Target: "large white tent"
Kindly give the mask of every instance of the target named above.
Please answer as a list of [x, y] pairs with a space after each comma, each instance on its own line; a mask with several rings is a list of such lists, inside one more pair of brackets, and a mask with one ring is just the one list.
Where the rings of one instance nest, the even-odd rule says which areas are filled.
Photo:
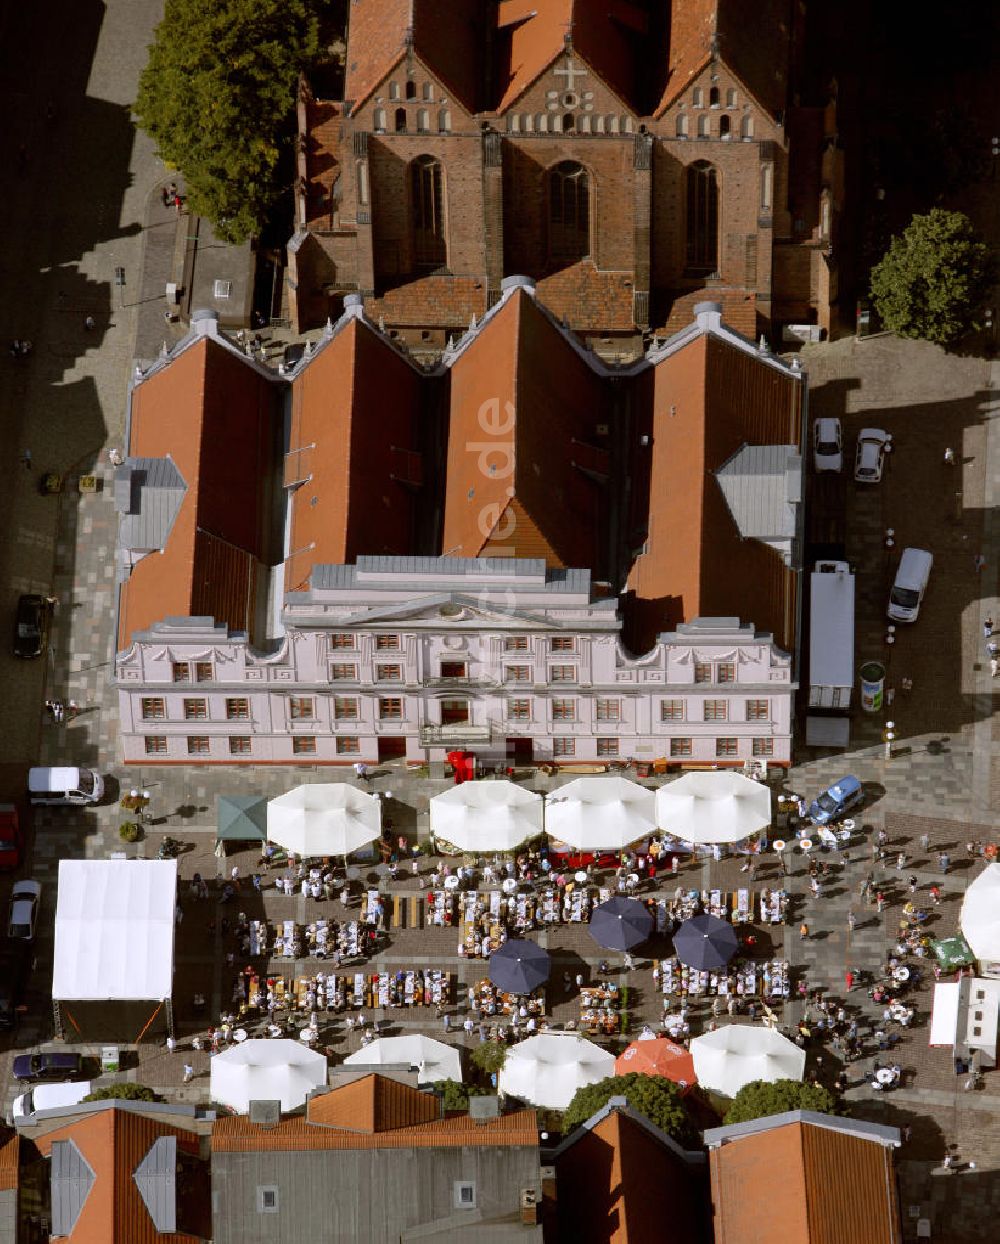
[[378, 1038], [344, 1059], [345, 1065], [373, 1067], [391, 1065], [411, 1066], [418, 1068], [418, 1084], [422, 1085], [448, 1079], [462, 1083], [462, 1073], [459, 1049], [435, 1039], [416, 1034], [402, 1036]]
[[739, 1024], [729, 1024], [693, 1039], [690, 1044], [697, 1081], [703, 1087], [732, 1097], [746, 1084], [758, 1080], [771, 1082], [783, 1079], [801, 1080], [805, 1065], [805, 1052], [785, 1037], [768, 1027]]
[[498, 1082], [500, 1092], [546, 1108], [565, 1109], [578, 1089], [614, 1075], [615, 1059], [614, 1055], [575, 1033], [547, 1033], [534, 1036], [510, 1048]]
[[381, 830], [381, 806], [378, 798], [345, 783], [317, 783], [301, 785], [269, 802], [267, 810], [267, 834], [270, 841], [299, 856], [308, 857], [335, 855], [347, 855], [377, 838]]
[[978, 960], [990, 962], [1000, 961], [1000, 864], [989, 865], [968, 887], [963, 900], [960, 917], [960, 926], [963, 936]]
[[462, 851], [475, 852], [512, 850], [527, 839], [540, 834], [543, 826], [543, 801], [539, 794], [525, 789], [508, 780], [466, 781], [430, 799], [430, 826], [432, 834]]
[[240, 1113], [246, 1113], [252, 1100], [279, 1100], [283, 1111], [293, 1110], [304, 1104], [313, 1089], [327, 1085], [327, 1061], [325, 1055], [310, 1049], [303, 1043], [289, 1039], [250, 1039], [213, 1056], [210, 1061], [210, 1089], [212, 1101], [228, 1106]]
[[686, 841], [701, 843], [718, 843], [738, 841], [767, 827], [771, 821], [771, 793], [766, 785], [728, 770], [702, 772], [690, 772], [660, 787], [656, 793], [656, 818], [660, 829]]
[[584, 851], [619, 850], [654, 832], [656, 828], [655, 793], [623, 777], [580, 777], [559, 788], [547, 797], [545, 808], [545, 825], [550, 837]]
[[163, 1001], [171, 998], [173, 975], [177, 860], [73, 860], [59, 861], [52, 994], [54, 1001]]

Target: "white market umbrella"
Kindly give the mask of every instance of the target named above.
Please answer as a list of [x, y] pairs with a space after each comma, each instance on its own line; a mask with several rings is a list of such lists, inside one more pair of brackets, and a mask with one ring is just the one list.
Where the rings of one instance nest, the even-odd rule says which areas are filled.
[[578, 1089], [614, 1075], [615, 1055], [574, 1033], [536, 1035], [510, 1048], [504, 1066], [500, 1072], [498, 1086], [501, 1093], [519, 1098], [537, 1106], [556, 1109], [566, 1109]]
[[327, 1061], [325, 1055], [307, 1048], [303, 1043], [289, 1039], [250, 1039], [213, 1056], [210, 1061], [210, 1092], [213, 1101], [230, 1107], [239, 1113], [247, 1113], [251, 1100], [280, 1100], [282, 1112], [293, 1110], [304, 1104], [310, 1092], [327, 1085]]
[[732, 1097], [745, 1085], [753, 1081], [802, 1080], [805, 1064], [805, 1051], [780, 1034], [767, 1027], [738, 1024], [730, 1024], [691, 1040], [690, 1045], [696, 1077], [701, 1086]]
[[402, 1036], [378, 1038], [343, 1060], [346, 1065], [365, 1066], [401, 1065], [418, 1067], [418, 1084], [422, 1085], [441, 1080], [451, 1080], [462, 1083], [460, 1054], [457, 1048], [432, 1038], [416, 1034]]
[[1000, 863], [987, 866], [969, 886], [963, 900], [960, 917], [961, 932], [978, 960], [1000, 961]]
[[381, 805], [377, 797], [343, 783], [318, 783], [302, 785], [270, 801], [267, 808], [267, 834], [270, 841], [299, 856], [310, 857], [333, 855], [347, 855], [377, 838], [381, 831]]
[[462, 851], [477, 852], [512, 850], [529, 838], [539, 835], [543, 827], [543, 797], [506, 780], [467, 781], [430, 799], [430, 826], [432, 834]]
[[583, 851], [620, 850], [656, 831], [655, 793], [627, 779], [616, 777], [585, 777], [574, 780], [559, 788], [546, 798], [545, 809], [546, 830], [549, 836]]
[[656, 791], [656, 818], [660, 829], [683, 840], [700, 843], [718, 843], [738, 841], [767, 827], [771, 822], [771, 792], [766, 785], [730, 771], [692, 772], [662, 786]]

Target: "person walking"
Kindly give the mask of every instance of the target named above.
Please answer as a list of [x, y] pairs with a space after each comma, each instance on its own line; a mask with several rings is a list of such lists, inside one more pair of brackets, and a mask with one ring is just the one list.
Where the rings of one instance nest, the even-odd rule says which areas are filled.
[[183, 1069], [183, 1083], [187, 1084], [194, 1078], [194, 1069], [191, 1064], [185, 1063]]
[[984, 638], [988, 640], [992, 636], [994, 625], [992, 617], [989, 613], [983, 623], [983, 630]]
[[950, 858], [947, 852], [941, 852], [938, 857], [939, 867], [942, 873], [947, 874], [950, 863]]
[[852, 991], [855, 981], [854, 973], [849, 968], [845, 973], [845, 987], [848, 992]]
[[932, 884], [929, 888], [929, 894], [933, 904], [936, 905], [940, 904], [941, 898], [941, 890], [936, 884]]
[[857, 917], [854, 911], [850, 910], [848, 916], [848, 924], [850, 932], [854, 933], [857, 923]]
[[921, 835], [919, 842], [921, 850], [926, 853], [929, 849], [930, 843], [930, 835], [926, 832]]
[[879, 891], [876, 895], [876, 905], [878, 913], [884, 912], [887, 902], [883, 892]]
[[910, 893], [915, 894], [918, 887], [918, 880], [917, 876], [911, 874], [908, 883]]

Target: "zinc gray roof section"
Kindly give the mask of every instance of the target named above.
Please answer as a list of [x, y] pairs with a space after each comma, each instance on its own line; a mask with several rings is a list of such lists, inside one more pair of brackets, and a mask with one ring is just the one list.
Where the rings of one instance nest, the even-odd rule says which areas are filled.
[[314, 591], [358, 588], [358, 572], [374, 578], [368, 582], [374, 587], [378, 575], [393, 576], [433, 575], [443, 579], [452, 578], [462, 580], [469, 578], [529, 579], [544, 575], [545, 591], [571, 594], [590, 592], [590, 571], [586, 569], [546, 569], [544, 559], [465, 558], [421, 556], [362, 556], [357, 557], [356, 565], [317, 565], [312, 569], [311, 582]]
[[188, 487], [172, 459], [129, 458], [115, 471], [114, 490], [115, 509], [120, 513], [119, 544], [122, 549], [138, 551], [159, 549], [165, 545]]
[[79, 1215], [96, 1179], [95, 1173], [72, 1139], [53, 1141], [51, 1155], [51, 1191], [52, 1233], [56, 1236], [69, 1235], [74, 1229]]
[[176, 1232], [176, 1137], [171, 1135], [157, 1138], [133, 1173], [135, 1183], [157, 1231], [165, 1233]]
[[789, 476], [798, 469], [798, 452], [789, 445], [745, 445], [716, 471], [716, 477], [729, 509], [742, 537], [762, 539], [792, 539], [796, 533], [795, 498], [790, 495]]
[[886, 1146], [898, 1147], [901, 1142], [901, 1131], [895, 1127], [811, 1111], [795, 1110], [744, 1122], [706, 1130], [704, 1134], [704, 1142], [710, 1149], [726, 1142], [769, 1131], [794, 1123], [807, 1124], [878, 1142]]

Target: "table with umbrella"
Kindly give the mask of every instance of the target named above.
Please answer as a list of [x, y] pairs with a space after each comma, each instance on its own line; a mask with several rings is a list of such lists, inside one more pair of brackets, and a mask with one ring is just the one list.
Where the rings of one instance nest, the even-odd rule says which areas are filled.
[[519, 1098], [535, 1106], [565, 1110], [579, 1088], [596, 1083], [614, 1074], [614, 1056], [599, 1046], [574, 1033], [544, 1033], [510, 1047], [499, 1077], [498, 1087], [502, 1095]]
[[621, 850], [654, 833], [656, 828], [656, 801], [654, 792], [627, 779], [616, 777], [583, 777], [569, 782], [547, 797], [545, 807], [545, 827], [549, 836], [580, 851]]
[[543, 828], [543, 801], [540, 795], [504, 779], [499, 780], [465, 782], [431, 798], [429, 807], [431, 835], [439, 845], [474, 854], [502, 853], [512, 851], [529, 839], [540, 836]]
[[701, 914], [683, 922], [673, 935], [675, 953], [680, 962], [698, 971], [717, 969], [726, 966], [736, 953], [739, 945], [737, 935], [730, 923], [709, 914]]
[[594, 907], [589, 928], [590, 933], [597, 944], [606, 949], [628, 951], [646, 941], [653, 931], [654, 919], [643, 903], [631, 898], [615, 897]]
[[379, 838], [381, 830], [381, 803], [377, 797], [343, 783], [314, 783], [301, 785], [269, 802], [267, 808], [267, 834], [270, 841], [303, 858], [346, 856]]
[[1000, 961], [1000, 864], [991, 863], [974, 879], [965, 892], [960, 913], [960, 926], [962, 938], [978, 960], [991, 962]]
[[699, 1085], [732, 1097], [746, 1084], [758, 1080], [772, 1082], [783, 1079], [802, 1080], [805, 1064], [805, 1051], [770, 1027], [742, 1024], [729, 1024], [693, 1039], [690, 1046], [695, 1072]]
[[550, 956], [546, 950], [530, 940], [511, 938], [489, 957], [489, 978], [501, 992], [518, 995], [530, 995], [548, 981], [551, 968]]
[[345, 1065], [377, 1068], [383, 1066], [405, 1066], [417, 1068], [419, 1086], [443, 1080], [453, 1080], [461, 1084], [463, 1078], [459, 1050], [455, 1047], [435, 1039], [416, 1034], [408, 1034], [403, 1036], [378, 1038], [343, 1060]]
[[644, 1036], [628, 1045], [615, 1062], [615, 1075], [634, 1073], [662, 1076], [671, 1080], [688, 1090], [695, 1085], [697, 1078], [695, 1074], [693, 1057], [689, 1050], [666, 1037], [648, 1037]]
[[729, 770], [711, 772], [691, 772], [661, 786], [656, 792], [656, 819], [661, 829], [681, 839], [698, 844], [709, 844], [737, 842], [766, 829], [771, 824], [771, 793], [767, 786]]
[[279, 1100], [283, 1111], [291, 1111], [303, 1105], [312, 1090], [327, 1086], [327, 1059], [322, 1053], [311, 1051], [298, 1041], [286, 1039], [249, 1039], [213, 1056], [210, 1061], [210, 1094], [213, 1101], [231, 1108], [239, 1113], [247, 1113], [251, 1100]]

